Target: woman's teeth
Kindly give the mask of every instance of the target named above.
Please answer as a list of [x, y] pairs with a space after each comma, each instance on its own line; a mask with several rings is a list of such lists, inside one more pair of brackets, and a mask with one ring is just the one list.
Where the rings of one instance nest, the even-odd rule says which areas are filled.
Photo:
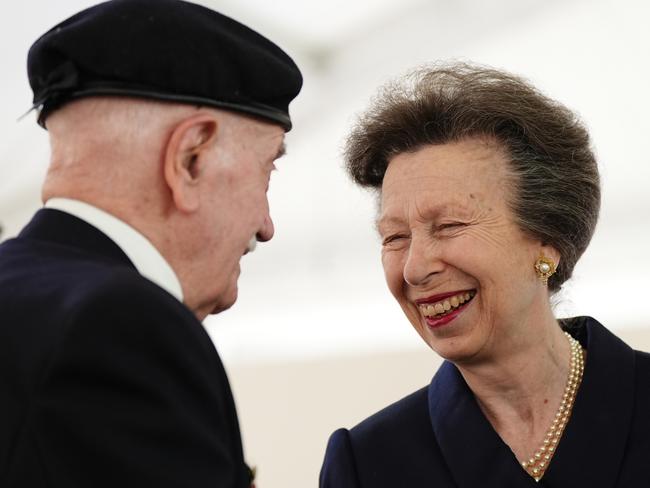
[[427, 317], [435, 317], [443, 315], [471, 300], [477, 292], [473, 291], [468, 292], [463, 292], [435, 303], [420, 304], [419, 307], [423, 315]]

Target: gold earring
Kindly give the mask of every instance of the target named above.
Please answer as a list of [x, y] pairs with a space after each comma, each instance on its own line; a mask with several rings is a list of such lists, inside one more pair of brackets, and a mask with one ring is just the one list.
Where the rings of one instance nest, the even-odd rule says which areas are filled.
[[548, 278], [553, 275], [556, 271], [556, 265], [552, 259], [546, 258], [542, 252], [534, 265], [537, 275], [544, 285], [548, 285]]

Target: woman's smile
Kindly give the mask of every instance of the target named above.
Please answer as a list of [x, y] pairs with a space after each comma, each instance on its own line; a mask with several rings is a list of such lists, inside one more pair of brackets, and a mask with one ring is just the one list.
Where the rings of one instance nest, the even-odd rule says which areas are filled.
[[461, 314], [467, 307], [476, 294], [476, 290], [463, 290], [436, 295], [415, 301], [422, 316], [428, 327], [435, 328], [440, 327], [448, 324]]
[[507, 157], [493, 140], [467, 139], [448, 144], [427, 146], [392, 158], [385, 174], [382, 187], [381, 214], [378, 227], [382, 240], [382, 261], [388, 286], [416, 330], [432, 349], [447, 360], [460, 361], [464, 358], [487, 357], [496, 353], [523, 329], [528, 315], [537, 313], [534, 303], [544, 303], [545, 289], [539, 288], [532, 265], [539, 254], [540, 243], [520, 230], [510, 207], [512, 187], [508, 178]]

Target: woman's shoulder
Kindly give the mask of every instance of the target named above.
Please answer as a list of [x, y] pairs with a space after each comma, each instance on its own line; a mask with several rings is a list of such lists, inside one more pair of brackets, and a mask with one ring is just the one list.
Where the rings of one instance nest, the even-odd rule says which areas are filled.
[[421, 432], [426, 429], [431, 430], [431, 426], [428, 408], [428, 387], [423, 387], [375, 413], [361, 422], [350, 430], [350, 434], [353, 439], [371, 441], [387, 437], [396, 438], [407, 436], [413, 437], [413, 432]]
[[[348, 431], [342, 429], [336, 432], [331, 438], [321, 476], [321, 487], [363, 486], [392, 487], [397, 486], [452, 486], [447, 469], [434, 434], [429, 414], [428, 396], [429, 388], [425, 387], [407, 396], [372, 415]], [[357, 479], [356, 484], [347, 484], [348, 479]]]

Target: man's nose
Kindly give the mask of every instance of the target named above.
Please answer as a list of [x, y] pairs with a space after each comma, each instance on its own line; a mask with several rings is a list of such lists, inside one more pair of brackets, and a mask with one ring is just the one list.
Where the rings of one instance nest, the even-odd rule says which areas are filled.
[[274, 234], [274, 225], [271, 217], [267, 214], [264, 221], [262, 228], [257, 233], [256, 237], [259, 242], [265, 242], [271, 240]]

